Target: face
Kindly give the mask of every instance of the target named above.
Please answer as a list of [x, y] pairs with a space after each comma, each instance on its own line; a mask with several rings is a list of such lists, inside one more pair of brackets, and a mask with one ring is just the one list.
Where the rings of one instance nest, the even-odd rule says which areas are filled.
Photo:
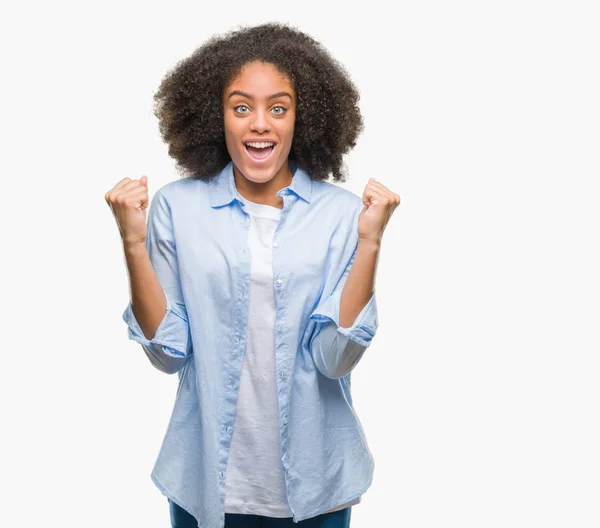
[[292, 142], [295, 120], [296, 94], [288, 78], [272, 65], [259, 62], [254, 62], [246, 65], [238, 76], [226, 88], [223, 95], [225, 136], [227, 148], [235, 167], [246, 179], [256, 183], [265, 183], [275, 179], [284, 179], [290, 175], [287, 162]]

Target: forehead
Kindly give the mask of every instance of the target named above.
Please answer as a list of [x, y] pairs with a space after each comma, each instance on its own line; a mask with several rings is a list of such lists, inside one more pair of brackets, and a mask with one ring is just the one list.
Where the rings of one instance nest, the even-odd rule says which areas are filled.
[[273, 65], [269, 63], [257, 62], [252, 62], [244, 66], [241, 71], [231, 82], [225, 89], [225, 97], [230, 92], [234, 90], [244, 91], [257, 97], [265, 96], [282, 91], [287, 91], [294, 94], [293, 87], [287, 75], [281, 72]]

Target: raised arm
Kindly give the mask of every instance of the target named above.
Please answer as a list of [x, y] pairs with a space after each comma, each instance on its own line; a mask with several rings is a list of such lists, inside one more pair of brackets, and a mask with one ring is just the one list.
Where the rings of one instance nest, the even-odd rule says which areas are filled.
[[180, 283], [178, 262], [169, 203], [160, 190], [156, 193], [148, 210], [148, 220], [146, 229], [144, 209], [147, 203], [147, 184], [126, 177], [107, 194], [106, 199], [114, 213], [120, 229], [129, 278], [130, 300], [122, 316], [128, 327], [128, 338], [139, 342], [154, 367], [169, 374], [179, 371], [192, 353], [192, 346], [188, 318]]
[[343, 274], [333, 292], [320, 303], [309, 317], [317, 323], [309, 343], [312, 356], [318, 370], [324, 375], [333, 379], [344, 377], [352, 371], [358, 363], [374, 337], [378, 326], [376, 300], [374, 286], [374, 277], [378, 254], [377, 249], [369, 244], [357, 244]]
[[158, 328], [166, 313], [166, 297], [158, 279], [147, 251], [145, 243], [128, 243], [124, 242], [123, 247], [129, 279], [130, 294], [132, 310], [143, 334], [148, 340], [152, 340]]
[[192, 353], [192, 343], [186, 307], [183, 298], [179, 273], [179, 267], [169, 204], [160, 191], [155, 194], [149, 209], [145, 252], [138, 246], [125, 251], [130, 278], [131, 300], [123, 314], [123, 319], [128, 325], [129, 338], [140, 343], [152, 364], [158, 369], [169, 374], [178, 372]]
[[[339, 378], [348, 374], [358, 362], [374, 336], [378, 325], [375, 292], [375, 277], [382, 237], [391, 216], [400, 203], [400, 196], [389, 189], [374, 178], [370, 178], [363, 193], [362, 200], [362, 209], [354, 221], [350, 240], [355, 241], [352, 256], [338, 284], [331, 295], [323, 301], [311, 315], [311, 319], [325, 323], [313, 331], [310, 344], [314, 362], [319, 370], [325, 375], [331, 378]], [[349, 250], [344, 247], [344, 253]]]

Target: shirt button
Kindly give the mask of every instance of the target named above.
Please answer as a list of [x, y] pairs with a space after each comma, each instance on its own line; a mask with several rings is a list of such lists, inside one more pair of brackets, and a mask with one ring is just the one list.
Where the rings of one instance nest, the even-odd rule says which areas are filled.
[[274, 242], [273, 246], [277, 248], [278, 246], [279, 248], [279, 242], [275, 241], [277, 242]]
[[283, 330], [283, 326], [280, 324], [279, 323], [276, 327], [277, 331], [280, 332]]
[[284, 371], [280, 371], [280, 379], [283, 379], [281, 380], [285, 379], [285, 373]]
[[232, 427], [227, 427], [227, 431], [229, 435], [230, 434], [232, 433]]
[[225, 477], [225, 473], [222, 471], [221, 470], [219, 474], [222, 479]]
[[277, 285], [280, 286], [282, 285], [283, 281], [280, 279], [279, 278], [276, 282]]
[[286, 415], [283, 419], [283, 423], [286, 424], [288, 423], [288, 418]]

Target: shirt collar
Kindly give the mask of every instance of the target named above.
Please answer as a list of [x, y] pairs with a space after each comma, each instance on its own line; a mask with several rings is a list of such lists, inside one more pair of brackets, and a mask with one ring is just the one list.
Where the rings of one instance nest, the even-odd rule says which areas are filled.
[[[231, 160], [218, 175], [217, 177], [209, 182], [209, 188], [211, 207], [217, 207], [227, 205], [239, 196], [235, 183], [233, 168], [233, 163]], [[292, 191], [309, 204], [312, 193], [312, 180], [308, 174], [303, 169], [299, 168], [295, 162], [290, 159], [289, 166], [293, 174], [292, 180], [289, 186], [279, 190], [276, 195], [279, 196], [288, 189]]]

